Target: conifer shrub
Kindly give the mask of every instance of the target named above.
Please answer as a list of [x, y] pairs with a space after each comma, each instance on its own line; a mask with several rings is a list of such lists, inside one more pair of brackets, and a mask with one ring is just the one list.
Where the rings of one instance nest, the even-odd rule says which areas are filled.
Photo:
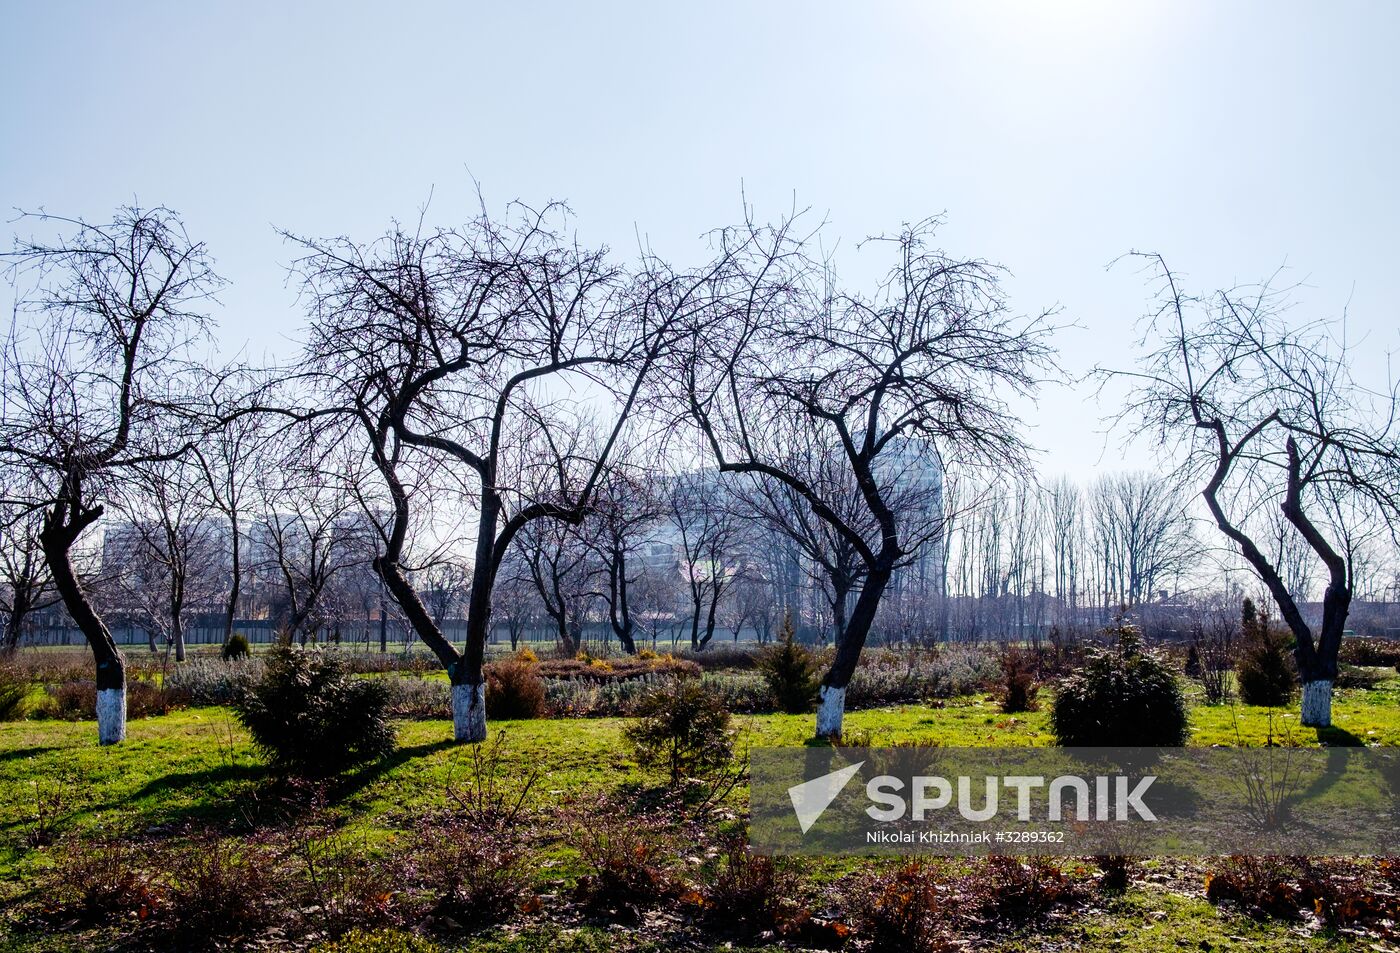
[[801, 714], [811, 711], [818, 694], [818, 661], [812, 652], [797, 642], [790, 612], [785, 616], [777, 643], [763, 650], [757, 661], [757, 668], [765, 680], [776, 705], [780, 711], [791, 714]]
[[395, 733], [388, 714], [388, 691], [379, 679], [355, 678], [336, 659], [317, 652], [299, 651], [287, 646], [277, 646], [268, 655], [262, 678], [245, 691], [234, 705], [237, 716], [276, 769], [296, 776], [323, 777], [384, 757], [394, 749]]
[[1118, 639], [1112, 648], [1088, 650], [1084, 667], [1061, 681], [1052, 711], [1051, 724], [1058, 743], [1063, 746], [1090, 746], [1143, 747], [1184, 745], [1188, 735], [1186, 701], [1170, 663], [1156, 653], [1143, 649], [1137, 628], [1122, 618], [1104, 633]]
[[1243, 603], [1241, 617], [1241, 648], [1236, 664], [1236, 679], [1240, 698], [1245, 704], [1263, 706], [1283, 706], [1289, 703], [1296, 685], [1296, 677], [1287, 638], [1273, 626], [1267, 616], [1259, 613], [1251, 599], [1246, 598]]
[[646, 768], [658, 768], [666, 771], [673, 786], [688, 778], [702, 778], [725, 767], [732, 758], [733, 744], [730, 734], [730, 715], [720, 696], [698, 679], [672, 679], [648, 693], [639, 706], [639, 717], [625, 729], [625, 736], [631, 745], [638, 764]]
[[220, 654], [224, 661], [246, 660], [250, 654], [250, 646], [246, 637], [239, 633], [233, 633], [222, 646]]

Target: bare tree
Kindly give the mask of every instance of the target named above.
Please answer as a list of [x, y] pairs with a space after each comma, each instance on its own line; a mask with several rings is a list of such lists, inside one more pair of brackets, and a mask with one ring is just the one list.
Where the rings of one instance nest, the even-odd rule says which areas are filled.
[[635, 655], [637, 625], [634, 616], [634, 593], [646, 570], [639, 551], [655, 530], [663, 515], [654, 474], [628, 462], [635, 454], [631, 449], [609, 465], [590, 513], [579, 535], [601, 568], [603, 583], [600, 595], [607, 608], [610, 627], [625, 652]]
[[187, 420], [199, 403], [190, 349], [206, 332], [209, 320], [196, 310], [220, 287], [203, 245], [190, 239], [177, 216], [167, 209], [120, 208], [109, 224], [39, 215], [32, 220], [68, 233], [54, 240], [18, 240], [9, 254], [13, 276], [32, 281], [32, 292], [20, 296], [16, 312], [34, 318], [26, 325], [17, 320], [5, 351], [3, 417], [0, 423], [0, 457], [29, 471], [43, 491], [44, 517], [39, 537], [45, 558], [67, 611], [88, 642], [95, 656], [99, 741], [105, 745], [125, 738], [125, 663], [105, 623], [87, 595], [71, 558], [76, 544], [102, 517], [116, 476], [132, 465], [180, 456], [190, 450]]
[[258, 462], [272, 441], [266, 418], [260, 415], [243, 412], [248, 403], [246, 387], [235, 390], [227, 379], [211, 381], [213, 423], [208, 439], [195, 448], [196, 458], [203, 473], [210, 507], [227, 521], [229, 530], [227, 538], [229, 574], [223, 616], [224, 642], [232, 637], [243, 589], [246, 556], [244, 543], [250, 516], [247, 509], [255, 497]]
[[[836, 525], [815, 515], [804, 497], [788, 484], [756, 478], [741, 485], [738, 500], [744, 515], [790, 541], [801, 555], [801, 566], [828, 605], [833, 644], [839, 645], [845, 630], [852, 594], [859, 589], [867, 569], [851, 540], [836, 529]], [[873, 532], [873, 522], [840, 448], [821, 441], [828, 435], [811, 420], [799, 437], [807, 442], [807, 448], [787, 456], [792, 466], [801, 472], [806, 483], [831, 488], [830, 503], [844, 524], [859, 528], [865, 537]]]
[[689, 596], [689, 636], [692, 650], [700, 651], [714, 638], [719, 607], [731, 584], [744, 570], [743, 553], [739, 546], [741, 526], [733, 505], [734, 489], [731, 481], [712, 469], [674, 474], [667, 500], [667, 514], [679, 540], [680, 568]]
[[[1288, 296], [1269, 285], [1220, 291], [1206, 298], [1188, 296], [1160, 255], [1145, 256], [1160, 283], [1157, 306], [1150, 318], [1139, 370], [1117, 373], [1134, 381], [1134, 394], [1124, 413], [1151, 426], [1164, 447], [1179, 451], [1179, 476], [1199, 486], [1215, 524], [1266, 586], [1295, 639], [1295, 654], [1303, 685], [1302, 722], [1308, 726], [1328, 727], [1338, 654], [1354, 590], [1357, 569], [1346, 542], [1360, 529], [1359, 520], [1376, 520], [1393, 535], [1400, 512], [1400, 443], [1397, 439], [1397, 390], [1376, 391], [1355, 384], [1350, 373], [1350, 354], [1325, 322], [1296, 323], [1286, 319]], [[1268, 542], [1268, 522], [1258, 517], [1276, 507], [1327, 573], [1319, 628], [1310, 625], [1277, 562], [1258, 541]]]
[[295, 465], [289, 461], [258, 476], [258, 491], [263, 510], [253, 523], [254, 557], [262, 572], [279, 581], [272, 614], [277, 623], [279, 638], [286, 644], [312, 636], [329, 618], [326, 599], [336, 578], [371, 557], [367, 541], [373, 533], [346, 484], [346, 472], [353, 472], [353, 463], [332, 457], [325, 468]]
[[585, 545], [575, 527], [558, 520], [531, 521], [516, 537], [515, 544], [545, 613], [554, 624], [558, 648], [565, 655], [571, 657], [580, 649], [584, 623], [598, 595], [599, 568], [589, 547]]
[[1159, 586], [1180, 576], [1200, 555], [1191, 527], [1185, 501], [1173, 480], [1140, 471], [1102, 476], [1089, 488], [1088, 505], [1094, 547], [1102, 561], [1103, 607], [1107, 610], [1120, 606], [1131, 608], [1156, 598]]
[[[186, 658], [185, 628], [190, 607], [205, 607], [225, 585], [222, 530], [207, 508], [203, 475], [192, 455], [181, 458], [157, 460], [134, 465], [123, 474], [120, 507], [128, 517], [125, 552], [116, 554], [123, 564], [114, 568], [120, 587], [132, 602], [154, 645], [158, 635], [173, 651], [177, 663]], [[104, 561], [113, 548], [104, 546]]]
[[[696, 330], [692, 355], [675, 370], [691, 415], [722, 471], [755, 474], [789, 486], [858, 551], [866, 576], [832, 663], [823, 678], [816, 733], [827, 736], [841, 732], [846, 691], [891, 576], [927, 540], [942, 535], [941, 512], [910, 524], [899, 521], [902, 474], [936, 451], [942, 459], [1014, 471], [1025, 466], [1025, 446], [1006, 397], [1031, 391], [1051, 358], [1044, 321], [1012, 319], [998, 285], [999, 270], [983, 262], [956, 260], [927, 247], [935, 222], [916, 224], [877, 246], [894, 250], [896, 264], [872, 297], [838, 291], [832, 273], [808, 256], [809, 243], [787, 222], [775, 228], [741, 227], [716, 237], [731, 266], [718, 270], [708, 323]], [[875, 530], [843, 518], [836, 504], [847, 485], [824, 486], [806, 477], [790, 437], [814, 423], [831, 431]]]
[[[517, 206], [504, 223], [483, 213], [462, 229], [410, 233], [396, 227], [378, 242], [362, 245], [348, 240], [302, 241], [307, 254], [299, 264], [314, 316], [307, 363], [322, 400], [307, 413], [350, 418], [380, 473], [393, 513], [375, 567], [416, 631], [447, 669], [453, 688], [454, 729], [458, 740], [479, 741], [486, 737], [483, 665], [496, 575], [516, 533], [538, 519], [581, 522], [622, 429], [635, 409], [642, 385], [673, 338], [674, 319], [690, 305], [692, 287], [651, 262], [634, 278], [612, 265], [604, 251], [584, 248], [566, 238], [567, 211], [555, 204], [537, 212]], [[442, 474], [470, 491], [476, 508], [476, 536], [465, 648], [459, 653], [434, 623], [401, 565], [415, 502], [402, 472], [426, 457], [443, 462]], [[567, 438], [586, 426], [569, 392], [588, 391], [609, 418], [596, 445], [583, 449]]]

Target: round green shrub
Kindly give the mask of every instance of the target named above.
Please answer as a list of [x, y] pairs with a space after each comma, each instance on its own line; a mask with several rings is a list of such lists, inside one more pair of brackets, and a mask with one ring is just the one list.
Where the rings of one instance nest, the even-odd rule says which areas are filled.
[[233, 633], [223, 645], [221, 651], [222, 660], [229, 661], [240, 660], [248, 658], [250, 654], [250, 647], [247, 638], [241, 634]]
[[319, 652], [300, 651], [287, 646], [278, 646], [268, 655], [263, 677], [244, 692], [234, 706], [238, 717], [275, 768], [290, 774], [321, 778], [385, 756], [394, 750], [395, 734], [388, 715], [388, 691], [379, 679], [354, 678], [338, 661]]
[[1119, 638], [1114, 648], [1089, 650], [1084, 667], [1061, 681], [1052, 711], [1051, 725], [1058, 744], [1069, 747], [1147, 747], [1184, 745], [1188, 736], [1187, 711], [1184, 695], [1169, 664], [1157, 654], [1142, 649], [1136, 628], [1123, 621], [1113, 631]]

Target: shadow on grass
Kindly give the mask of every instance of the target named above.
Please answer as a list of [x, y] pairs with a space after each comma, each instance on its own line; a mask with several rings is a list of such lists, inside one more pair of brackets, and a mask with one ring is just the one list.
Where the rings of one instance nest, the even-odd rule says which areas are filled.
[[434, 742], [397, 748], [390, 755], [333, 780], [326, 790], [333, 800], [340, 800], [364, 789], [386, 774], [409, 762], [463, 744], [452, 739], [444, 739]]
[[1364, 747], [1365, 743], [1361, 738], [1350, 731], [1334, 725], [1325, 728], [1321, 727], [1315, 729], [1318, 743], [1330, 747]]
[[18, 760], [61, 750], [58, 746], [33, 746], [0, 752], [0, 762]]

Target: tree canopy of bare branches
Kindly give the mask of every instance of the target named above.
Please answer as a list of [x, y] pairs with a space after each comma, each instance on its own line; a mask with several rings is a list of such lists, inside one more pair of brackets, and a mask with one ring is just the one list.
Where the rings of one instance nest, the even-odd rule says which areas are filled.
[[[1188, 295], [1160, 255], [1144, 257], [1158, 281], [1157, 306], [1150, 316], [1138, 370], [1118, 372], [1133, 381], [1134, 393], [1123, 414], [1146, 424], [1180, 460], [1180, 476], [1197, 484], [1214, 523], [1263, 582], [1296, 640], [1295, 656], [1304, 686], [1303, 724], [1330, 726], [1332, 682], [1356, 579], [1354, 540], [1378, 523], [1393, 535], [1400, 512], [1400, 391], [1367, 389], [1352, 379], [1350, 354], [1329, 323], [1288, 320], [1289, 294], [1269, 284], [1218, 291], [1206, 297]], [[1317, 630], [1306, 620], [1277, 556], [1268, 552], [1269, 511], [1278, 512], [1324, 570], [1327, 582]]]
[[[929, 246], [936, 222], [923, 222], [870, 245], [893, 253], [895, 264], [871, 295], [841, 290], [830, 265], [813, 257], [814, 237], [797, 234], [794, 220], [767, 229], [748, 224], [716, 236], [727, 263], [716, 271], [707, 322], [696, 327], [692, 350], [673, 371], [690, 415], [722, 471], [754, 474], [789, 487], [857, 552], [866, 574], [834, 661], [824, 677], [817, 734], [840, 733], [845, 692], [894, 569], [941, 532], [941, 510], [903, 521], [899, 496], [916, 488], [931, 456], [1004, 471], [1025, 470], [1027, 448], [1007, 396], [1031, 393], [1053, 362], [1044, 318], [1013, 318], [1000, 290], [998, 269], [982, 261], [955, 259]], [[843, 517], [839, 503], [850, 484], [845, 478], [828, 485], [802, 465], [803, 435], [814, 426], [829, 434], [858, 490], [869, 522]]]
[[45, 558], [67, 610], [93, 649], [99, 698], [99, 738], [104, 743], [117, 743], [125, 736], [125, 667], [109, 630], [87, 595], [72, 562], [72, 548], [102, 516], [115, 487], [129, 467], [185, 455], [192, 445], [190, 422], [199, 403], [193, 347], [202, 340], [210, 324], [202, 309], [221, 284], [203, 245], [189, 238], [178, 216], [166, 209], [120, 208], [109, 223], [94, 223], [39, 214], [27, 221], [61, 233], [50, 239], [18, 239], [8, 254], [13, 278], [26, 289], [19, 296], [17, 319], [5, 348], [3, 417], [0, 421], [0, 457], [30, 472], [45, 511], [40, 537]]

